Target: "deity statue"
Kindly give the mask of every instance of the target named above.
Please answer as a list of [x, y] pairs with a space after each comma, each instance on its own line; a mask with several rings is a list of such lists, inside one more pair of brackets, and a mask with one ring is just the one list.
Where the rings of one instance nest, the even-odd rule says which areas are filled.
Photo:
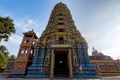
[[50, 50], [48, 50], [48, 51], [45, 58], [45, 67], [49, 67], [50, 65], [50, 53], [51, 55]]
[[78, 67], [79, 65], [78, 57], [75, 53], [75, 50], [73, 48], [73, 63], [75, 67]]

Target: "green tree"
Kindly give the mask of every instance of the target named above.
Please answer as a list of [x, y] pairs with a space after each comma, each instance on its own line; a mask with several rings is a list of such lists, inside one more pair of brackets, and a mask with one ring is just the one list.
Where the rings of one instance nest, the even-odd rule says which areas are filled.
[[6, 67], [7, 62], [9, 53], [6, 47], [2, 45], [0, 47], [0, 69], [5, 69]]
[[9, 55], [7, 54], [9, 53], [7, 48], [3, 45], [0, 45], [0, 53], [5, 55]]
[[15, 59], [15, 55], [11, 55], [9, 59], [14, 60]]
[[8, 41], [9, 37], [9, 35], [10, 37], [12, 33], [15, 33], [16, 29], [15, 31], [13, 20], [9, 17], [0, 17], [0, 42], [1, 40]]

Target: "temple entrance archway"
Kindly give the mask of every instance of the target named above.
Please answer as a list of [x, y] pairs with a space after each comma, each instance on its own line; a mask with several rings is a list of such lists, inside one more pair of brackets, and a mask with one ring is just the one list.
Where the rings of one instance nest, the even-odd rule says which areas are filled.
[[72, 65], [71, 54], [71, 50], [70, 49], [65, 47], [64, 48], [60, 48], [58, 47], [53, 49], [52, 50], [51, 65], [51, 70], [50, 77], [51, 79], [55, 77], [66, 77], [73, 78], [72, 71]]
[[69, 77], [69, 66], [68, 62], [69, 64], [68, 59], [68, 51], [56, 51], [54, 52], [55, 56], [54, 67], [54, 76], [57, 77]]

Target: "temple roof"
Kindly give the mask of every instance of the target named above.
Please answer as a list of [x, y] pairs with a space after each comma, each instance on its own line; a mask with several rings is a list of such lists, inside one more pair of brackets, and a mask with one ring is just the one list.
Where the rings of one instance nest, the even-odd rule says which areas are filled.
[[80, 45], [87, 47], [87, 43], [84, 38], [76, 27], [72, 18], [72, 17], [71, 13], [66, 4], [65, 4], [61, 2], [57, 4], [56, 4], [53, 9], [50, 16], [48, 23], [39, 40], [39, 44], [46, 45], [46, 44], [49, 45], [54, 45], [52, 44], [57, 45], [55, 44], [60, 45], [62, 43], [67, 45], [76, 46], [82, 46]]
[[28, 31], [22, 34], [29, 36], [35, 35], [33, 36], [37, 39], [38, 38], [36, 34], [33, 29], [29, 31]]

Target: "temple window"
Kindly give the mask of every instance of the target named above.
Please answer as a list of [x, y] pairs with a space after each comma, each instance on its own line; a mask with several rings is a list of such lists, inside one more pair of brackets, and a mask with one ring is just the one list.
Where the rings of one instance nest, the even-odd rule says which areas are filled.
[[64, 23], [63, 22], [59, 22], [58, 25], [64, 25]]
[[116, 69], [115, 68], [114, 65], [109, 65], [109, 69], [112, 70]]
[[29, 42], [28, 38], [27, 40], [24, 41], [25, 44], [28, 44]]
[[22, 54], [26, 54], [28, 52], [27, 49], [23, 49], [21, 52]]
[[31, 48], [30, 54], [33, 54], [33, 50]]
[[59, 40], [59, 44], [63, 44], [64, 43], [63, 38], [64, 37], [60, 37]]
[[119, 71], [120, 69], [120, 64], [117, 64], [117, 67]]
[[35, 44], [34, 40], [33, 43], [34, 44]]
[[62, 16], [61, 12], [59, 15]]
[[63, 20], [63, 18], [59, 18], [59, 20]]
[[105, 66], [103, 65], [99, 65], [100, 70], [105, 70]]
[[7, 65], [6, 70], [10, 70], [10, 61]]
[[59, 28], [59, 32], [64, 32], [63, 28]]

